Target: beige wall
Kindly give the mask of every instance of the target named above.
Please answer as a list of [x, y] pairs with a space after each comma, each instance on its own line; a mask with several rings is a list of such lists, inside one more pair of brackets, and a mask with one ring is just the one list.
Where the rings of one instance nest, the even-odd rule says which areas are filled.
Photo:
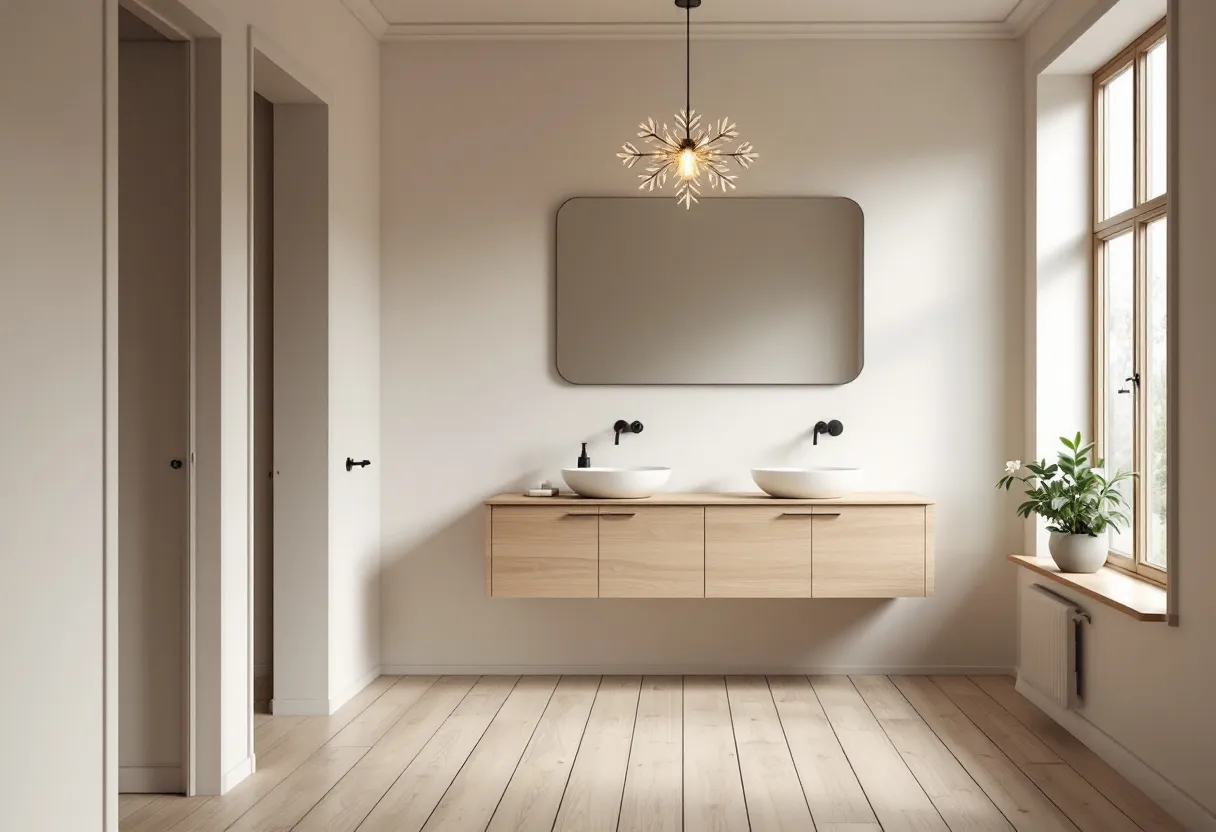
[[[1188, 820], [1189, 828], [1216, 828], [1216, 768], [1212, 764], [1212, 750], [1216, 745], [1216, 723], [1211, 718], [1211, 699], [1216, 687], [1212, 642], [1216, 629], [1216, 609], [1209, 600], [1216, 589], [1216, 560], [1210, 557], [1210, 475], [1216, 464], [1216, 439], [1210, 425], [1216, 379], [1216, 334], [1209, 317], [1216, 304], [1216, 286], [1211, 279], [1210, 240], [1216, 217], [1211, 194], [1216, 191], [1216, 163], [1210, 150], [1216, 142], [1216, 90], [1210, 82], [1216, 75], [1216, 5], [1206, 0], [1173, 0], [1170, 50], [1176, 61], [1178, 100], [1171, 210], [1177, 241], [1171, 252], [1177, 265], [1177, 311], [1171, 323], [1178, 339], [1176, 453], [1170, 461], [1178, 470], [1177, 492], [1170, 495], [1178, 531], [1170, 546], [1176, 558], [1180, 627], [1140, 623], [1101, 606], [1077, 598], [1095, 619], [1087, 629], [1085, 647], [1086, 701], [1082, 717], [1184, 793], [1165, 794], [1167, 807]], [[1053, 56], [1111, 3], [1059, 0], [1027, 37], [1027, 67], [1042, 67], [1044, 55]], [[1024, 574], [1019, 581], [1023, 594], [1033, 580]], [[1050, 404], [1040, 400], [1040, 411]]]
[[[106, 262], [116, 271], [113, 227], [106, 252], [106, 209], [117, 212], [116, 189], [105, 190], [104, 148], [106, 91], [116, 103], [116, 51], [104, 54], [106, 12], [116, 39], [115, 0], [11, 0], [0, 5], [0, 195], [0, 387], [5, 390], [0, 422], [7, 462], [0, 476], [4, 523], [0, 523], [0, 646], [8, 673], [0, 700], [8, 749], [0, 774], [0, 826], [9, 829], [103, 829], [103, 793], [116, 787], [117, 755], [115, 707], [107, 723], [102, 698], [117, 698], [117, 665], [103, 673], [103, 643], [117, 638], [117, 557], [106, 563], [102, 544], [117, 552], [116, 500], [105, 501], [107, 484], [117, 494], [117, 399], [104, 397], [107, 370], [116, 378], [117, 284], [104, 281]], [[200, 740], [220, 743], [199, 765], [199, 788], [207, 792], [231, 784], [246, 773], [253, 747], [249, 709], [252, 638], [248, 608], [251, 540], [250, 518], [249, 324], [248, 25], [252, 24], [300, 62], [332, 92], [331, 273], [342, 276], [330, 288], [337, 313], [330, 337], [340, 365], [359, 364], [342, 384], [359, 384], [357, 396], [338, 386], [330, 403], [334, 442], [378, 460], [379, 119], [379, 47], [351, 14], [334, 0], [185, 1], [223, 35], [218, 107], [221, 117], [218, 201], [222, 208], [219, 283], [205, 301], [217, 328], [199, 332], [201, 381], [211, 383], [215, 407], [198, 427], [221, 449], [220, 471], [198, 472], [210, 489], [198, 516], [218, 523], [218, 534], [201, 534], [198, 557], [208, 567], [199, 588], [215, 601], [195, 646], [214, 686], [214, 698], [200, 703]], [[340, 489], [333, 506], [334, 568], [363, 582], [378, 551], [379, 473], [356, 483], [338, 478], [342, 459], [331, 458], [330, 483]], [[353, 652], [365, 657], [375, 628], [363, 623]], [[108, 319], [111, 339], [108, 355], [102, 326]]]
[[103, 117], [103, 6], [92, 0], [12, 0], [0, 6], [0, 206], [0, 443], [6, 463], [0, 467], [0, 652], [5, 670], [0, 693], [0, 726], [10, 749], [0, 759], [0, 828], [100, 830], [106, 757], [116, 766], [116, 746], [106, 747], [101, 705], [106, 688], [102, 649], [106, 626], [118, 623], [104, 617], [105, 564], [103, 346]]
[[[181, 790], [185, 725], [185, 580], [189, 548], [190, 344], [190, 184], [189, 45], [184, 43], [125, 42], [120, 45], [119, 194], [119, 448], [120, 790], [127, 792], [173, 792]], [[173, 458], [184, 462], [178, 470], [171, 467]]]
[[[739, 191], [740, 195], [841, 195], [858, 200], [866, 219], [866, 363], [858, 381], [839, 388], [569, 387], [555, 377], [552, 349], [552, 260], [555, 211], [571, 195], [632, 195], [636, 179], [613, 156], [648, 114], [668, 120], [683, 97], [678, 52], [663, 42], [414, 43], [384, 47], [382, 75], [384, 255], [382, 327], [384, 485], [383, 658], [386, 668], [881, 669], [1009, 668], [1014, 661], [1014, 583], [1001, 556], [1018, 542], [1019, 526], [993, 484], [1022, 435], [1021, 390], [1007, 381], [1022, 374], [1022, 73], [1019, 46], [1011, 42], [711, 42], [697, 47], [694, 97], [707, 116], [731, 115], [762, 154]], [[481, 499], [544, 478], [557, 479], [587, 439], [594, 464], [671, 464], [673, 490], [750, 488], [749, 467], [779, 461], [864, 465], [872, 488], [912, 488], [939, 500], [937, 598], [894, 602], [514, 601], [484, 599]], [[818, 419], [843, 419], [845, 435], [811, 448], [808, 432]], [[611, 426], [617, 418], [641, 419], [646, 431], [612, 446]]]

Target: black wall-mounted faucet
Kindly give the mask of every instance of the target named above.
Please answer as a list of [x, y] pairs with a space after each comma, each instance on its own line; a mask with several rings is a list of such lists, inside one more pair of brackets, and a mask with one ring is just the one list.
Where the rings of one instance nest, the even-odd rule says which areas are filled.
[[838, 420], [832, 420], [829, 422], [820, 421], [814, 426], [813, 435], [813, 445], [817, 445], [820, 434], [827, 434], [833, 437], [841, 435], [843, 431], [843, 424]]
[[644, 428], [643, 424], [639, 421], [627, 422], [623, 419], [617, 421], [614, 425], [615, 438], [614, 445], [619, 445], [620, 437], [622, 433], [630, 433], [637, 434], [642, 432]]

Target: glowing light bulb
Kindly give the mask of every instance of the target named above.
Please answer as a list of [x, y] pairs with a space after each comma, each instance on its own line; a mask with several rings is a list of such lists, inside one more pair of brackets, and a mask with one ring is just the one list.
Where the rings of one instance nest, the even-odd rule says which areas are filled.
[[679, 152], [678, 172], [680, 177], [685, 180], [689, 180], [698, 176], [699, 172], [699, 165], [696, 152], [692, 147], [686, 147]]

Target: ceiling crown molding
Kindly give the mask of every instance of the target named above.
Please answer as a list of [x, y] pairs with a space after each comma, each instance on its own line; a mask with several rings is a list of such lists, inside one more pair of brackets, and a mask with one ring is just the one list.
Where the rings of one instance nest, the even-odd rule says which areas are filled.
[[1013, 37], [1022, 37], [1051, 4], [1054, 0], [1020, 0], [1005, 19], [1004, 24]]
[[[827, 39], [1008, 39], [1014, 37], [1003, 23], [803, 23], [789, 22], [743, 23], [702, 22], [694, 29], [693, 38], [700, 40], [804, 40]], [[390, 41], [438, 40], [615, 40], [684, 39], [685, 25], [674, 23], [477, 23], [473, 24], [390, 24], [383, 38]]]
[[[709, 40], [923, 39], [1019, 39], [1054, 0], [1020, 0], [1003, 21], [989, 22], [773, 22], [757, 23], [735, 22], [703, 22], [698, 25], [693, 37]], [[677, 23], [522, 23], [500, 22], [466, 23], [389, 23], [372, 0], [340, 0], [375, 38], [390, 41], [442, 40], [610, 40], [677, 39], [684, 37], [684, 25]]]
[[372, 0], [340, 0], [343, 4], [367, 30], [374, 38], [384, 39], [391, 26]]

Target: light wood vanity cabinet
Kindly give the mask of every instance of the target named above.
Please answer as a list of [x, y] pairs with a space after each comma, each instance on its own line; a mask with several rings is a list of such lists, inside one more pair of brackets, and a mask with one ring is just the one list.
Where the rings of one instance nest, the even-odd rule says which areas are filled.
[[772, 508], [757, 506], [715, 506], [706, 508], [705, 597], [717, 598], [812, 597], [812, 520], [810, 508]]
[[507, 494], [487, 502], [486, 591], [494, 597], [541, 598], [885, 598], [930, 596], [934, 587], [933, 505], [916, 495], [873, 494], [828, 501], [790, 501], [750, 495], [670, 495], [637, 501], [601, 501], [572, 498], [528, 498]]
[[631, 509], [601, 506], [599, 538], [599, 597], [632, 598], [682, 598], [703, 597], [705, 588], [705, 509], [701, 507], [657, 506]]
[[506, 597], [571, 597], [594, 598], [598, 596], [599, 541], [599, 511], [597, 507], [545, 506], [528, 506], [495, 511], [492, 519], [490, 547], [493, 553], [491, 576], [492, 595]]

